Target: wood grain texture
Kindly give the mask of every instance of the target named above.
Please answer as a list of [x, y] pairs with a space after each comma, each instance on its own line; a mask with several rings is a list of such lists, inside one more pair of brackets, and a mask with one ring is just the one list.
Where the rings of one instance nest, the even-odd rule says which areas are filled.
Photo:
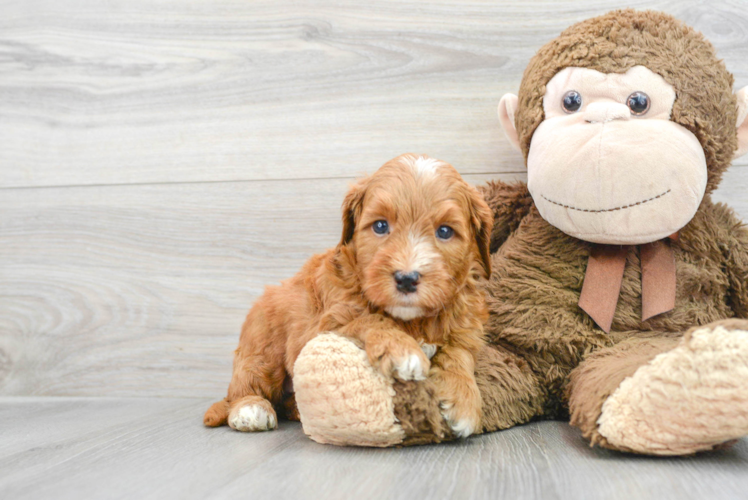
[[160, 185], [138, 185], [6, 190], [0, 198], [0, 356], [0, 394], [69, 395], [102, 395], [219, 396], [225, 391], [230, 375], [231, 358], [246, 311], [266, 286], [294, 275], [309, 256], [335, 245], [341, 237], [340, 206], [350, 180], [344, 179]]
[[[609, 0], [592, 2], [432, 1], [317, 2], [313, 7], [294, 2], [178, 0], [162, 1], [25, 0], [0, 2], [0, 395], [220, 396], [229, 378], [231, 357], [246, 310], [266, 285], [292, 276], [310, 255], [335, 244], [339, 236], [339, 207], [348, 183], [360, 172], [375, 170], [384, 160], [408, 150], [425, 152], [452, 162], [474, 183], [525, 178], [520, 156], [509, 148], [498, 127], [494, 109], [502, 93], [517, 90], [523, 68], [535, 50], [569, 24], [619, 5]], [[748, 85], [748, 21], [736, 2], [633, 2], [671, 12], [705, 32], [736, 76], [737, 85]], [[748, 168], [744, 162], [732, 168], [715, 198], [727, 202], [748, 218]]]
[[748, 441], [742, 439], [734, 448], [688, 458], [667, 459], [631, 456], [588, 447], [576, 430], [561, 422], [539, 422], [454, 443], [402, 449], [341, 448], [316, 444], [304, 435], [298, 423], [282, 422], [278, 431], [243, 435], [227, 428], [207, 429], [201, 426], [200, 415], [208, 400], [148, 399], [3, 398], [0, 405], [0, 498], [17, 499], [143, 498], [218, 499], [252, 498], [305, 499], [332, 498], [386, 498], [395, 500], [416, 498], [571, 499], [743, 499], [748, 488]]
[[[0, 187], [339, 177], [359, 174], [363, 158], [377, 164], [406, 151], [426, 152], [457, 164], [470, 173], [521, 172], [521, 157], [511, 149], [498, 127], [495, 108], [502, 94], [517, 91], [525, 65], [536, 50], [570, 24], [623, 5], [618, 0], [598, 0], [593, 2], [492, 0], [381, 0], [366, 2], [322, 1], [309, 4], [274, 0], [168, 0], [155, 3], [148, 0], [4, 0], [0, 10]], [[626, 5], [668, 11], [706, 33], [736, 77], [737, 87], [748, 85], [748, 13], [740, 1], [633, 0]]]

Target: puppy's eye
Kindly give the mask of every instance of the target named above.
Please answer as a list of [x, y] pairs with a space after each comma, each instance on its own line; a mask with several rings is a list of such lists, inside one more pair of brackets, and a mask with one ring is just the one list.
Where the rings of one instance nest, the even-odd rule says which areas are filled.
[[580, 109], [582, 104], [582, 96], [576, 91], [570, 91], [563, 95], [562, 102], [562, 107], [566, 113], [574, 113]]
[[384, 235], [388, 233], [389, 231], [389, 226], [387, 221], [383, 220], [378, 220], [377, 222], [376, 220], [372, 226], [372, 229], [376, 234], [380, 235]]
[[447, 240], [451, 238], [454, 234], [454, 230], [450, 227], [445, 225], [442, 225], [437, 229], [436, 234], [437, 238], [441, 239], [442, 240]]
[[632, 114], [637, 116], [645, 114], [650, 108], [651, 101], [647, 94], [638, 91], [631, 94], [627, 99], [627, 104], [630, 109]]

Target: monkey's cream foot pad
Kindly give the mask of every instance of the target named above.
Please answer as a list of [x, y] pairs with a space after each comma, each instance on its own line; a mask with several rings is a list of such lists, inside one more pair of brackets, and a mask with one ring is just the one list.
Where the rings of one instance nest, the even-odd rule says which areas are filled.
[[[305, 346], [294, 367], [294, 384], [296, 392], [296, 401], [300, 414], [305, 416], [305, 430], [310, 437], [320, 443], [336, 444], [354, 441], [369, 446], [387, 447], [401, 443], [406, 435], [396, 420], [393, 402], [394, 391], [390, 381], [380, 372], [370, 366], [365, 351], [359, 348], [351, 341], [333, 333], [319, 335]], [[346, 429], [345, 434], [339, 429]]]
[[720, 444], [748, 434], [748, 328], [748, 321], [729, 320], [699, 328], [686, 335], [675, 349], [660, 355], [626, 379], [604, 404], [599, 421], [599, 431], [611, 444], [638, 452], [660, 455], [679, 455], [711, 449]]
[[319, 444], [306, 437], [299, 423], [281, 420], [274, 432], [240, 433], [228, 427], [205, 428], [201, 417], [213, 398], [181, 399], [0, 397], [0, 499], [64, 500], [126, 498], [151, 499], [225, 499], [248, 498], [307, 499], [330, 498], [496, 498], [529, 499], [533, 498], [680, 499], [713, 499], [744, 498], [748, 487], [748, 440], [741, 440], [731, 448], [684, 458], [640, 457], [589, 447], [578, 431], [564, 422], [544, 421], [448, 443], [402, 448], [350, 448]]

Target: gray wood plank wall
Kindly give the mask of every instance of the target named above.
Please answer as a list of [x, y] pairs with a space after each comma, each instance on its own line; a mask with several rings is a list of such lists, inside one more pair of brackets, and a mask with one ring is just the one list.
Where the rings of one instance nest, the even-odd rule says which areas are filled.
[[[569, 24], [623, 5], [618, 1], [418, 1], [322, 2], [178, 0], [155, 2], [144, 0], [0, 0], [0, 395], [221, 396], [229, 379], [231, 357], [246, 310], [266, 285], [291, 276], [309, 255], [335, 244], [339, 236], [339, 207], [348, 184], [360, 173], [373, 171], [387, 159], [409, 150], [449, 160], [475, 184], [492, 178], [521, 179], [525, 175], [521, 157], [512, 150], [499, 129], [495, 110], [502, 93], [517, 91], [523, 69], [534, 52]], [[742, 1], [628, 1], [628, 6], [669, 11], [705, 33], [736, 77], [736, 89], [748, 85], [748, 14]], [[748, 161], [741, 159], [729, 172], [715, 198], [729, 203], [748, 219]]]

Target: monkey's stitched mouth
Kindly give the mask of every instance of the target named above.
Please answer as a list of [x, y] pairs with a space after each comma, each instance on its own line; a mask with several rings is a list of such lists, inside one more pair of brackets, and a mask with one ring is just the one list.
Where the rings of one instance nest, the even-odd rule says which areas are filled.
[[651, 198], [627, 205], [617, 207], [613, 208], [596, 210], [592, 209], [585, 209], [563, 204], [552, 200], [541, 194], [542, 198], [551, 203], [562, 207], [577, 211], [591, 213], [602, 213], [623, 210], [648, 203], [649, 202], [660, 198], [671, 192], [671, 189], [668, 190], [658, 195]]

